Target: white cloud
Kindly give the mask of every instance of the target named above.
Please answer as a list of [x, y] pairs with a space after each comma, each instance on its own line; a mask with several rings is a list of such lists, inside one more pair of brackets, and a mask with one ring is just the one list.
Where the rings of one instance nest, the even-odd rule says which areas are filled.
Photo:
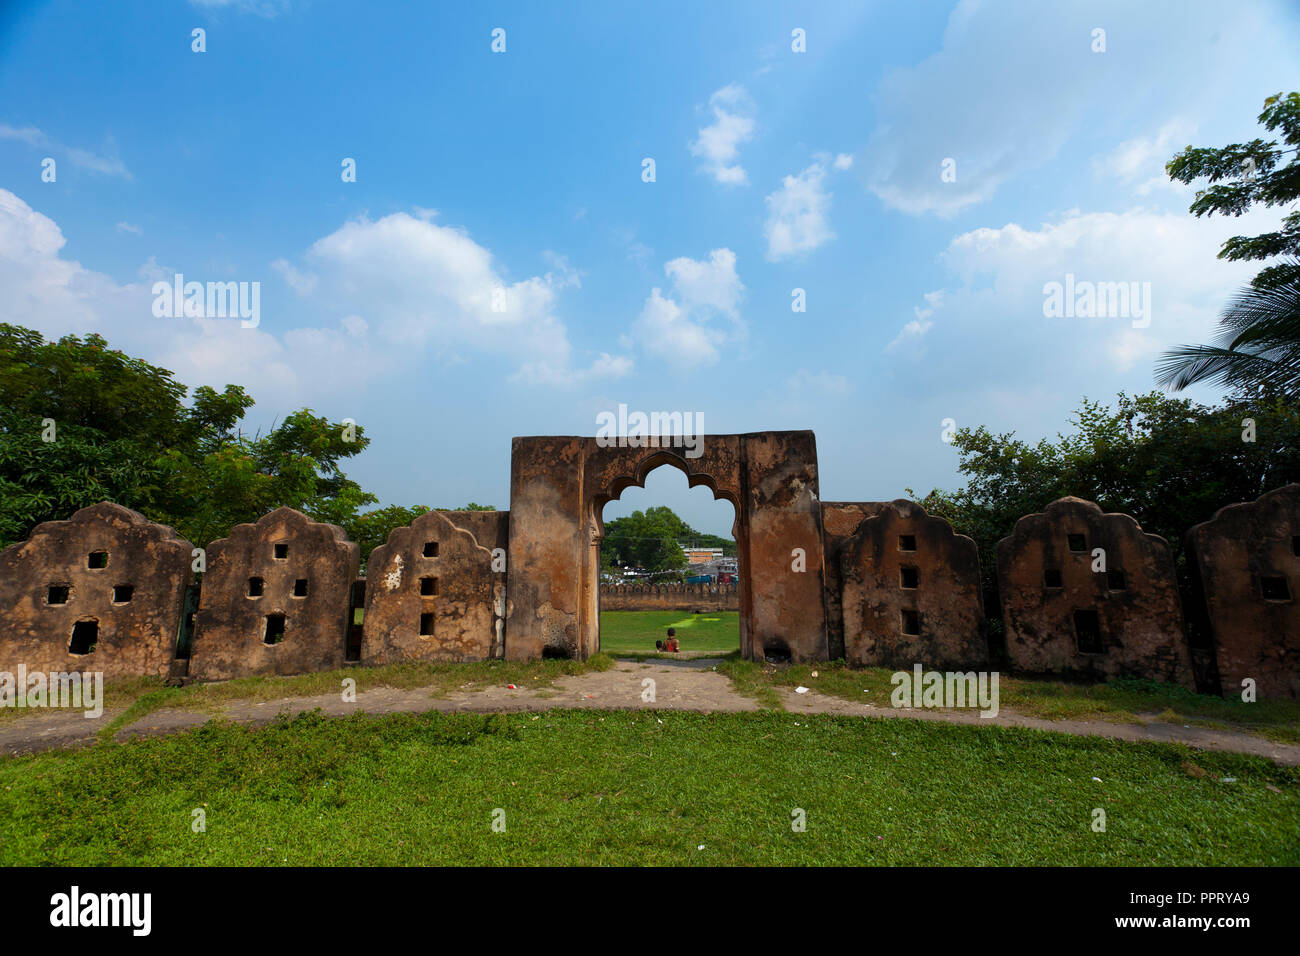
[[100, 174], [132, 180], [133, 176], [122, 161], [115, 156], [102, 156], [83, 149], [63, 146], [52, 139], [40, 129], [32, 126], [17, 128], [0, 123], [0, 139], [11, 139], [20, 141], [36, 148], [43, 148], [55, 154], [56, 161], [62, 156], [75, 166]]
[[[975, 229], [954, 237], [942, 257], [952, 272], [962, 280], [962, 288], [946, 290], [942, 301], [946, 317], [945, 338], [954, 355], [972, 352], [1010, 358], [999, 373], [1026, 383], [1077, 380], [1081, 374], [1104, 379], [1151, 361], [1160, 352], [1178, 343], [1207, 341], [1227, 300], [1260, 268], [1260, 263], [1228, 263], [1215, 259], [1221, 242], [1231, 233], [1252, 234], [1276, 227], [1276, 211], [1257, 209], [1229, 222], [1137, 208], [1120, 213], [1070, 211], [1034, 229], [1011, 223], [1003, 227]], [[1150, 283], [1150, 323], [1135, 329], [1132, 318], [1046, 318], [1043, 312], [1044, 284], [1064, 281], [1068, 273], [1078, 282]], [[1000, 362], [983, 363], [977, 374], [993, 373]], [[1080, 387], [1080, 391], [1099, 394], [1105, 389]], [[1001, 343], [990, 352], [988, 341]]]
[[768, 214], [764, 229], [768, 245], [767, 259], [776, 261], [811, 251], [836, 237], [827, 220], [831, 195], [824, 187], [825, 167], [817, 161], [795, 176], [785, 175], [781, 188], [766, 196]]
[[[1261, 99], [1258, 76], [1240, 65], [1251, 62], [1287, 62], [1287, 47], [1295, 38], [1277, 27], [1268, 5], [1240, 5], [1239, 16], [1223, 17], [1212, 6], [1180, 5], [1175, 16], [1166, 4], [1134, 4], [1127, 0], [1095, 0], [1086, 4], [960, 0], [949, 16], [939, 49], [919, 62], [888, 72], [875, 92], [877, 126], [865, 151], [867, 185], [887, 206], [907, 213], [949, 216], [992, 197], [1003, 184], [1054, 159], [1069, 143], [1096, 141], [1139, 116], [1206, 115], [1234, 103], [1253, 112]], [[1179, 75], [1187, 68], [1187, 50], [1199, 50], [1197, 83], [1170, 84], [1141, 79]], [[1109, 27], [1108, 50], [1092, 53], [1091, 30], [1099, 25]], [[940, 166], [947, 157], [956, 160], [956, 181], [943, 182]]]
[[132, 234], [138, 236], [143, 236], [143, 231], [140, 226], [123, 221], [116, 224], [115, 228], [120, 232]]
[[736, 255], [731, 249], [722, 248], [711, 251], [707, 261], [680, 257], [666, 263], [665, 270], [681, 300], [690, 306], [711, 309], [734, 318], [738, 316], [738, 306], [744, 290], [736, 271]]
[[897, 336], [886, 346], [885, 351], [892, 352], [902, 349], [908, 349], [914, 351], [919, 346], [920, 341], [933, 326], [932, 322], [918, 318], [905, 324]]
[[364, 218], [351, 221], [311, 245], [299, 266], [281, 259], [272, 264], [299, 294], [314, 302], [363, 315], [384, 348], [407, 350], [432, 345], [446, 352], [482, 352], [518, 362], [518, 370], [511, 380], [532, 384], [569, 385], [628, 373], [631, 361], [602, 354], [583, 369], [575, 362], [565, 325], [555, 311], [560, 290], [581, 286], [580, 274], [563, 257], [549, 251], [542, 253], [551, 270], [512, 282], [503, 273], [488, 250], [474, 241], [465, 230], [439, 225], [429, 215], [421, 218], [398, 212], [374, 221]]
[[1155, 136], [1139, 136], [1120, 143], [1113, 151], [1093, 161], [1094, 171], [1099, 175], [1111, 177], [1133, 188], [1138, 195], [1146, 195], [1156, 188], [1165, 188], [1184, 193], [1192, 193], [1193, 187], [1171, 180], [1163, 168], [1177, 151], [1189, 143], [1195, 131], [1195, 125], [1184, 121], [1172, 120], [1161, 127]]
[[834, 168], [841, 171], [849, 169], [853, 164], [853, 158], [851, 154], [840, 153], [836, 156], [833, 162]]
[[49, 139], [39, 128], [29, 126], [21, 128], [17, 128], [4, 124], [0, 124], [0, 139], [13, 139], [25, 142], [30, 146], [37, 147], [49, 144]]
[[[718, 360], [721, 346], [744, 338], [746, 330], [739, 313], [739, 305], [744, 293], [744, 287], [736, 271], [736, 256], [729, 248], [711, 250], [707, 260], [693, 260], [682, 256], [665, 264], [665, 272], [672, 282], [671, 295], [665, 295], [659, 287], [653, 288], [633, 326], [633, 336], [646, 353], [685, 368], [713, 364]], [[720, 316], [729, 320], [729, 328], [720, 328], [711, 321]]]
[[[565, 327], [550, 311], [555, 288], [574, 282], [572, 274], [552, 274], [503, 285], [513, 311], [497, 316], [479, 287], [502, 281], [487, 265], [490, 256], [461, 233], [399, 215], [376, 223], [354, 222], [317, 242], [307, 256], [313, 268], [307, 272], [285, 262], [276, 268], [299, 279], [296, 288], [316, 314], [339, 316], [314, 326], [297, 327], [263, 295], [261, 326], [247, 329], [233, 320], [154, 317], [152, 285], [184, 270], [162, 265], [152, 256], [140, 267], [138, 281], [122, 283], [60, 255], [67, 242], [58, 226], [13, 193], [0, 188], [0, 313], [6, 321], [38, 330], [48, 337], [98, 332], [120, 349], [172, 370], [186, 385], [243, 383], [260, 403], [275, 410], [336, 400], [341, 393], [388, 379], [431, 347], [444, 362], [460, 361], [458, 349], [522, 362], [514, 380], [529, 384], [563, 385], [628, 374], [632, 360], [602, 353], [583, 368], [573, 368]], [[383, 256], [389, 256], [394, 267], [386, 272], [380, 266]]]
[[708, 103], [713, 115], [713, 123], [699, 129], [697, 138], [689, 144], [690, 154], [703, 160], [702, 169], [712, 175], [717, 182], [729, 185], [743, 185], [749, 181], [745, 170], [737, 161], [740, 145], [752, 139], [755, 126], [753, 104], [742, 86], [733, 83], [714, 92]]

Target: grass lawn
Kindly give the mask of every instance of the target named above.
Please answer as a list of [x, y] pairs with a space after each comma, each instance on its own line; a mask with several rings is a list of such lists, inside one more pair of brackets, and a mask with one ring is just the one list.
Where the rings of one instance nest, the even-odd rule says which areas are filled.
[[656, 611], [603, 611], [600, 616], [600, 648], [603, 653], [614, 654], [655, 655], [655, 641], [665, 639], [667, 627], [674, 627], [682, 652], [708, 651], [722, 654], [739, 650], [739, 613], [734, 611], [714, 612], [698, 615], [683, 611]]
[[[1300, 701], [1268, 700], [1246, 703], [1237, 698], [1223, 698], [1195, 693], [1180, 687], [1147, 680], [1114, 680], [1099, 684], [1070, 683], [1041, 678], [1025, 679], [999, 675], [999, 706], [1030, 716], [1052, 720], [1067, 719], [1139, 722], [1138, 714], [1154, 714], [1169, 722], [1243, 731], [1285, 743], [1300, 743]], [[773, 688], [805, 685], [821, 693], [880, 706], [890, 706], [893, 670], [885, 668], [849, 669], [839, 662], [772, 668], [733, 657], [717, 667], [731, 679], [737, 690], [769, 706], [780, 706]]]
[[[1002, 728], [763, 712], [738, 714], [554, 711], [541, 715], [408, 714], [327, 719], [313, 713], [258, 729], [212, 722], [201, 730], [79, 750], [0, 758], [0, 865], [679, 864], [894, 864], [1199, 865], [1300, 864], [1300, 772], [1259, 758]], [[1092, 831], [1095, 807], [1106, 810], [1106, 832]], [[795, 810], [806, 812], [806, 832], [792, 831]], [[196, 808], [206, 814], [206, 832], [192, 831]], [[493, 832], [493, 812], [504, 809], [505, 832]]]

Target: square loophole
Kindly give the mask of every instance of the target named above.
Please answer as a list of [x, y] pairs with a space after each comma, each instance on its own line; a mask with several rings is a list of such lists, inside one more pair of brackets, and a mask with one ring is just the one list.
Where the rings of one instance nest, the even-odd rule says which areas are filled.
[[252, 597], [259, 597], [263, 595], [264, 589], [264, 580], [260, 577], [250, 577], [248, 581], [247, 596]]
[[900, 587], [907, 589], [916, 589], [919, 585], [919, 572], [917, 568], [913, 567], [900, 567]]
[[276, 560], [283, 560], [287, 559], [288, 551], [288, 545], [285, 543], [278, 543], [273, 545], [273, 555]]
[[424, 544], [423, 553], [423, 557], [438, 557], [438, 541], [429, 541]]
[[1122, 591], [1127, 589], [1126, 578], [1124, 571], [1120, 570], [1107, 570], [1107, 584], [1108, 590], [1115, 591]]
[[420, 616], [420, 636], [433, 636], [435, 627], [435, 615], [432, 613], [422, 613]]
[[1083, 552], [1087, 550], [1085, 534], [1068, 534], [1067, 541], [1069, 550], [1076, 553]]
[[129, 603], [132, 599], [134, 590], [134, 586], [130, 584], [114, 585], [113, 592], [112, 603], [117, 604], [122, 604]]
[[286, 619], [284, 614], [270, 614], [265, 616], [265, 624], [263, 642], [269, 645], [274, 645], [283, 641], [286, 627]]
[[436, 596], [438, 593], [438, 581], [437, 577], [427, 576], [419, 579], [420, 593], [423, 596]]
[[95, 551], [88, 554], [87, 568], [91, 569], [102, 569], [108, 567], [109, 555], [109, 551]]
[[1099, 616], [1097, 610], [1076, 610], [1073, 614], [1073, 619], [1076, 635], [1077, 646], [1080, 653], [1091, 654], [1099, 654], [1104, 652]]
[[293, 597], [302, 598], [308, 595], [308, 579], [296, 579], [293, 588]]
[[1063, 579], [1062, 572], [1058, 569], [1046, 569], [1044, 572], [1044, 587], [1048, 589], [1059, 589], [1063, 588]]
[[899, 535], [899, 551], [912, 552], [916, 551], [916, 540], [915, 535]]
[[920, 635], [919, 611], [908, 609], [902, 609], [900, 615], [900, 625], [901, 633], [905, 635]]
[[1290, 600], [1289, 584], [1285, 577], [1277, 576], [1260, 576], [1260, 582], [1261, 592], [1264, 600], [1281, 601]]
[[91, 620], [75, 621], [69, 646], [69, 653], [80, 655], [93, 653], [97, 645], [98, 635], [98, 620]]
[[47, 588], [46, 605], [63, 605], [67, 603], [69, 598], [71, 589], [69, 585], [51, 585]]

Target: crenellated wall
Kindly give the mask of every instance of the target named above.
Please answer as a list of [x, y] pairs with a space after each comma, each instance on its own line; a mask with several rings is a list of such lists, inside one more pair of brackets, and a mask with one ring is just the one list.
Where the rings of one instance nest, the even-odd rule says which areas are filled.
[[[209, 546], [204, 567], [191, 543], [134, 512], [106, 501], [35, 528], [29, 538], [0, 552], [0, 673], [100, 671], [111, 677], [181, 675], [203, 680], [327, 670], [348, 663], [349, 633], [362, 664], [536, 657], [580, 651], [550, 613], [560, 587], [584, 608], [584, 629], [599, 610], [738, 610], [751, 655], [786, 650], [795, 661], [842, 657], [854, 667], [984, 669], [989, 661], [976, 544], [912, 501], [817, 503], [803, 471], [777, 469], [769, 454], [783, 442], [797, 450], [808, 475], [816, 473], [811, 440], [790, 432], [773, 444], [742, 435], [690, 472], [692, 481], [772, 510], [763, 520], [738, 512], [740, 582], [586, 587], [586, 569], [599, 566], [599, 525], [575, 545], [587, 556], [564, 564], [574, 542], [545, 539], [547, 501], [536, 490], [518, 495], [510, 512], [429, 512], [391, 534], [370, 556], [368, 579], [357, 582], [358, 548], [340, 529], [282, 507]], [[1195, 686], [1170, 547], [1124, 514], [1105, 514], [1092, 502], [1065, 497], [1022, 519], [996, 549], [997, 575], [1007, 656], [1012, 671], [1098, 680], [1131, 677]], [[1253, 686], [1260, 698], [1300, 698], [1300, 485], [1288, 485], [1251, 502], [1228, 507], [1186, 533], [1189, 561], [1202, 593], [1224, 694]], [[667, 459], [660, 453], [626, 473], [607, 461], [596, 479], [602, 492], [578, 495], [590, 505], [644, 479], [644, 472]], [[187, 660], [176, 659], [188, 595], [199, 571], [200, 600]], [[509, 629], [523, 608], [507, 604], [511, 594], [527, 596], [537, 618], [521, 639]], [[756, 555], [779, 592], [752, 593]], [[560, 456], [541, 485], [551, 489], [567, 469]], [[513, 565], [522, 528], [533, 560]], [[772, 603], [777, 594], [800, 597], [797, 604]]]
[[600, 610], [674, 610], [737, 611], [739, 607], [739, 586], [735, 583], [716, 584], [698, 582], [690, 583], [600, 585]]

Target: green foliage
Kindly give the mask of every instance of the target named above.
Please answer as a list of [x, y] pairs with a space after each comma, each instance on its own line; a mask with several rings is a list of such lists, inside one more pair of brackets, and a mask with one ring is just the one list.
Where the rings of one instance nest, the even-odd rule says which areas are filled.
[[[1261, 385], [1300, 400], [1300, 209], [1293, 209], [1282, 218], [1282, 229], [1252, 237], [1234, 236], [1223, 243], [1218, 258], [1235, 261], [1285, 257], [1283, 262], [1264, 268], [1221, 314], [1218, 341], [1212, 345], [1182, 345], [1163, 354], [1156, 368], [1157, 383], [1179, 391], [1197, 382], [1214, 382], [1234, 391]], [[1171, 178], [1186, 183], [1206, 177], [1210, 188], [1198, 191], [1189, 211], [1198, 217], [1215, 214], [1239, 216], [1258, 202], [1267, 207], [1295, 202], [1300, 195], [1300, 93], [1270, 96], [1257, 120], [1270, 131], [1281, 130], [1285, 150], [1275, 141], [1257, 139], [1216, 149], [1186, 147], [1165, 167]]]
[[[361, 507], [378, 501], [343, 474], [338, 462], [362, 451], [369, 442], [359, 426], [353, 435], [307, 408], [294, 413], [264, 435], [245, 436], [237, 427], [253, 400], [241, 387], [228, 384], [222, 392], [201, 385], [186, 407], [187, 388], [168, 371], [110, 348], [100, 335], [70, 336], [49, 343], [36, 331], [0, 323], [0, 546], [25, 537], [37, 523], [67, 518], [75, 509], [109, 499], [169, 525], [201, 547], [239, 523], [253, 521], [274, 507], [293, 506], [316, 519], [346, 525]], [[52, 421], [54, 441], [44, 440]]]
[[688, 562], [678, 543], [678, 539], [693, 532], [669, 507], [662, 506], [634, 512], [630, 516], [605, 522], [601, 553], [602, 568], [627, 567], [641, 569], [654, 573], [684, 568]]
[[[932, 491], [920, 502], [929, 510], [948, 519], [957, 531], [977, 540], [986, 589], [995, 579], [995, 543], [1010, 533], [1017, 518], [1040, 511], [1054, 499], [1072, 495], [1097, 502], [1104, 510], [1134, 515], [1146, 532], [1166, 537], [1180, 562], [1184, 531], [1228, 504], [1251, 500], [1272, 489], [1300, 479], [1300, 409], [1277, 398], [1262, 395], [1232, 399], [1212, 408], [1156, 392], [1132, 398], [1120, 392], [1115, 409], [1086, 399], [1072, 418], [1074, 432], [1032, 444], [1016, 439], [1013, 432], [996, 436], [983, 427], [958, 429], [953, 440], [967, 484], [956, 492]], [[1243, 441], [1244, 419], [1254, 419], [1254, 442]]]
[[349, 537], [359, 545], [363, 563], [367, 561], [372, 550], [376, 547], [385, 543], [391, 532], [396, 528], [410, 525], [417, 518], [431, 509], [425, 506], [408, 507], [395, 505], [355, 515], [343, 525]]
[[[1197, 216], [1217, 214], [1239, 216], [1257, 202], [1269, 207], [1294, 202], [1300, 194], [1300, 93], [1270, 96], [1257, 120], [1270, 132], [1280, 129], [1283, 149], [1276, 140], [1259, 139], [1218, 148], [1185, 147], [1165, 166], [1170, 178], [1188, 184], [1205, 177], [1211, 186], [1197, 192], [1189, 211]], [[1224, 242], [1218, 257], [1229, 261], [1255, 261], [1281, 256], [1300, 257], [1300, 208], [1285, 215], [1280, 230], [1253, 237], [1235, 236]], [[1300, 281], [1300, 261], [1266, 268], [1254, 278], [1253, 286], [1260, 289]], [[1254, 176], [1246, 177], [1243, 162], [1254, 162]], [[1292, 158], [1283, 164], [1288, 153]]]

